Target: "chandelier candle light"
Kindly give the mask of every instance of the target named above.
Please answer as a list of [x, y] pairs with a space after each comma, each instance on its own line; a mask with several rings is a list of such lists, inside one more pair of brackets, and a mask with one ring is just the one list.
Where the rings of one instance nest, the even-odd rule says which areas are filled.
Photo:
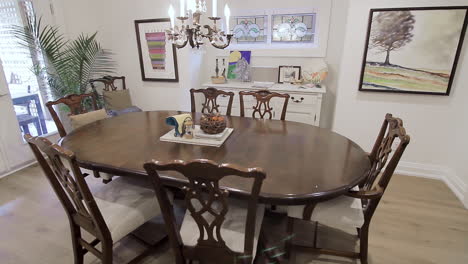
[[[212, 0], [212, 16], [208, 18], [213, 22], [213, 26], [207, 25], [203, 25], [203, 28], [208, 29], [206, 33], [202, 32], [202, 27], [200, 23], [201, 15], [207, 11], [206, 0], [180, 0], [180, 16], [176, 18], [181, 21], [180, 27], [175, 24], [175, 11], [172, 5], [169, 6], [168, 13], [171, 23], [171, 28], [166, 31], [168, 37], [177, 48], [183, 48], [189, 43], [192, 48], [199, 47], [204, 44], [204, 40], [206, 37], [214, 48], [223, 49], [229, 46], [233, 35], [229, 33], [229, 28], [230, 10], [228, 5], [226, 4], [224, 8], [224, 12], [226, 24], [226, 30], [224, 31], [218, 28], [217, 23], [221, 18], [217, 16], [217, 11], [218, 5], [217, 0]], [[186, 5], [188, 9], [184, 9]]]

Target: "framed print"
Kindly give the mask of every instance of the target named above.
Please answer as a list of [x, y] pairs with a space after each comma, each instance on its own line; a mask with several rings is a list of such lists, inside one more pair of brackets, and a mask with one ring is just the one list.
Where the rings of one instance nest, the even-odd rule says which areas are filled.
[[301, 67], [299, 66], [279, 66], [278, 77], [278, 83], [290, 83], [300, 79], [301, 77]]
[[164, 30], [170, 28], [170, 18], [162, 18], [157, 19], [135, 20], [135, 26], [138, 49], [141, 73], [143, 81], [177, 82], [178, 82], [178, 74], [177, 55], [175, 46], [169, 41]]
[[449, 95], [467, 26], [467, 18], [468, 6], [461, 7], [453, 6], [451, 7], [428, 7], [406, 8], [372, 9], [370, 12], [366, 43], [360, 79], [359, 90], [364, 91], [444, 95]]

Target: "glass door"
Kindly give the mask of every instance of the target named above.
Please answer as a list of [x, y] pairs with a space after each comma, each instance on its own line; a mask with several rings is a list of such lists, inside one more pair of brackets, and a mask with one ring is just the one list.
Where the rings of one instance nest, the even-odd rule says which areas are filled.
[[47, 100], [48, 88], [46, 84], [40, 77], [36, 76], [36, 71], [34, 65], [38, 65], [39, 58], [33, 55], [30, 49], [22, 46], [11, 31], [13, 26], [25, 26], [29, 18], [34, 17], [33, 5], [31, 0], [0, 0], [0, 59], [2, 63], [0, 71], [0, 176], [19, 167], [25, 165], [33, 160], [32, 154], [22, 139], [23, 135], [28, 133], [34, 136], [48, 136], [56, 133], [57, 129], [44, 104]]
[[47, 100], [47, 85], [40, 78], [35, 65], [39, 65], [39, 58], [31, 53], [31, 50], [18, 44], [18, 40], [12, 32], [12, 26], [24, 26], [28, 20], [34, 18], [34, 12], [31, 0], [0, 0], [0, 57], [3, 63], [3, 69], [13, 103], [19, 126], [23, 134], [28, 133], [35, 136], [40, 136], [55, 132], [57, 128], [43, 105]]

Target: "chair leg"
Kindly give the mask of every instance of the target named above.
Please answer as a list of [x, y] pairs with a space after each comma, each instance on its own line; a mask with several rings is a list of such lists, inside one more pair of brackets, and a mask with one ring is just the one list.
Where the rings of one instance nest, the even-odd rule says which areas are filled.
[[74, 264], [83, 264], [84, 262], [84, 250], [80, 244], [79, 243], [79, 238], [81, 238], [81, 234], [80, 227], [76, 226], [72, 224], [71, 227], [72, 244], [73, 248], [74, 258]]
[[367, 264], [368, 262], [368, 241], [369, 225], [364, 225], [360, 230], [359, 234], [360, 240], [360, 250], [359, 257], [360, 255], [361, 264]]
[[95, 178], [100, 178], [101, 177], [99, 171], [93, 170], [93, 174]]
[[294, 219], [290, 217], [288, 217], [287, 224], [287, 228], [286, 233], [288, 237], [288, 238], [285, 242], [285, 255], [284, 255], [286, 259], [289, 259], [290, 257], [291, 252], [292, 248], [292, 243], [294, 231]]
[[112, 243], [104, 242], [103, 240], [102, 247], [102, 254], [103, 258], [102, 260], [102, 264], [113, 264], [113, 245]]

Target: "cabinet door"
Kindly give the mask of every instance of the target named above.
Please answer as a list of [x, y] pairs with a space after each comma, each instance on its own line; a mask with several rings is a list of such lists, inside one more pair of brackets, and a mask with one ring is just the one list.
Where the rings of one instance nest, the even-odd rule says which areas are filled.
[[307, 94], [291, 94], [290, 97], [286, 116], [286, 120], [300, 122], [318, 126], [319, 124], [320, 113], [321, 95]]
[[313, 125], [319, 125], [315, 123], [317, 118], [316, 114], [312, 113], [305, 113], [291, 112], [287, 112], [286, 116], [286, 120], [298, 122]]

